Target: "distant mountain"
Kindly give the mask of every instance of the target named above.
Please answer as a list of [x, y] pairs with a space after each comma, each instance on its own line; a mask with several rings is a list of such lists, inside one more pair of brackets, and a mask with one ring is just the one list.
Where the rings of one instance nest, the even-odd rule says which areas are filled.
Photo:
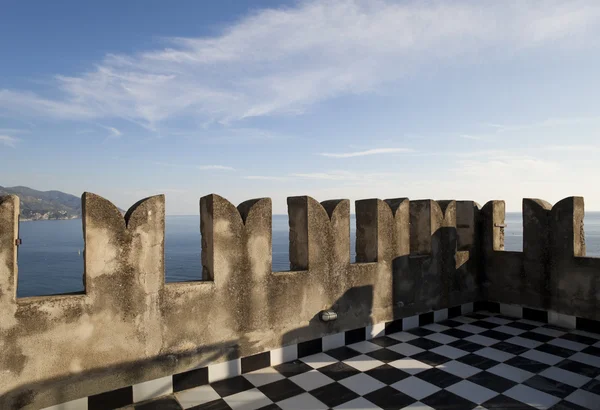
[[11, 187], [4, 187], [0, 186], [0, 195], [15, 194], [20, 198], [20, 204], [21, 220], [51, 220], [74, 219], [81, 218], [81, 198], [58, 191], [40, 191], [21, 186]]

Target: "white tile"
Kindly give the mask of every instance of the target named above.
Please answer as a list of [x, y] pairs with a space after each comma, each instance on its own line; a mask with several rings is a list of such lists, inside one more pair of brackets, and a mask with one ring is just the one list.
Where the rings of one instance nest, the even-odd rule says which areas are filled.
[[439, 322], [448, 319], [448, 309], [446, 308], [434, 312], [434, 322]]
[[523, 338], [517, 336], [506, 340], [506, 342], [512, 343], [517, 345], [531, 349], [532, 349], [541, 345], [542, 343], [531, 339]]
[[200, 405], [220, 398], [220, 396], [209, 384], [201, 386], [179, 392], [175, 393], [176, 398], [184, 409], [188, 409], [192, 407]]
[[517, 318], [521, 318], [523, 317], [522, 308], [521, 306], [505, 304], [501, 303], [500, 306], [500, 313], [505, 316]]
[[278, 381], [285, 377], [278, 372], [272, 367], [268, 367], [244, 374], [243, 373], [243, 377], [250, 381], [253, 385], [257, 387]]
[[588, 345], [568, 340], [564, 339], [557, 338], [549, 341], [548, 344], [554, 345], [560, 347], [576, 351], [580, 351], [588, 347]]
[[461, 312], [463, 315], [471, 313], [473, 313], [474, 309], [474, 303], [470, 302], [472, 303], [467, 303], [462, 305], [461, 308]]
[[379, 324], [370, 325], [366, 327], [366, 334], [368, 339], [372, 339], [384, 336], [385, 334], [385, 323], [377, 323]]
[[464, 356], [468, 354], [468, 352], [447, 345], [444, 345], [440, 346], [430, 350], [430, 351], [444, 356], [452, 359], [456, 359], [460, 357]]
[[506, 325], [507, 323], [511, 323], [511, 321], [509, 320], [496, 317], [492, 316], [493, 317], [490, 317], [483, 319], [484, 321], [500, 325]]
[[464, 380], [445, 389], [457, 395], [473, 402], [477, 404], [481, 404], [498, 395], [498, 393], [479, 385], [466, 380]]
[[432, 368], [432, 366], [414, 359], [408, 358], [404, 358], [389, 363], [389, 365], [399, 369], [407, 373], [412, 374], [416, 374], [425, 370]]
[[592, 338], [600, 340], [600, 334], [598, 333], [594, 333], [581, 330], [575, 330], [571, 332], [574, 334], [575, 334]]
[[338, 334], [329, 335], [322, 337], [322, 343], [323, 351], [332, 350], [336, 348], [341, 347], [345, 345], [345, 333], [336, 333]]
[[515, 336], [526, 332], [526, 330], [520, 329], [514, 327], [506, 326], [500, 326], [495, 328], [492, 330], [498, 331]]
[[384, 364], [384, 363], [369, 356], [364, 355], [360, 355], [346, 360], [343, 362], [353, 367], [362, 372], [364, 372], [380, 366]]
[[547, 323], [535, 321], [527, 319], [519, 319], [518, 322], [534, 326], [542, 326], [546, 324]]
[[547, 364], [552, 366], [564, 360], [564, 358], [547, 353], [533, 349], [527, 351], [520, 355], [521, 356], [542, 363]]
[[411, 356], [422, 352], [425, 350], [408, 343], [401, 343], [388, 347], [388, 349], [401, 354], [405, 356]]
[[450, 327], [446, 326], [436, 323], [432, 323], [421, 327], [435, 332], [441, 332], [450, 329]]
[[287, 346], [270, 351], [271, 366], [275, 366], [284, 363], [293, 361], [298, 358], [298, 353], [297, 346], [296, 344]]
[[468, 332], [474, 334], [482, 333], [483, 332], [487, 330], [487, 329], [473, 325], [469, 324], [463, 324], [463, 325], [456, 327], [456, 329]]
[[565, 334], [567, 332], [554, 329], [543, 327], [537, 327], [539, 328], [532, 329], [532, 332], [541, 334], [549, 336], [556, 338], [561, 336]]
[[589, 382], [591, 378], [574, 373], [557, 367], [550, 367], [539, 374], [548, 378], [554, 380], [579, 388]]
[[498, 340], [476, 334], [476, 335], [469, 336], [463, 339], [465, 340], [482, 345], [486, 346], [490, 346], [498, 343], [499, 341]]
[[416, 402], [402, 409], [406, 410], [436, 410], [431, 407], [421, 402]]
[[402, 380], [391, 385], [394, 389], [398, 390], [409, 396], [414, 398], [420, 400], [433, 394], [441, 390], [440, 388], [416, 377], [411, 376]]
[[305, 390], [309, 391], [317, 388], [334, 382], [335, 381], [317, 370], [312, 370], [289, 378], [292, 381]]
[[325, 353], [319, 353], [308, 356], [299, 359], [303, 362], [316, 369], [338, 362], [339, 361]]
[[357, 398], [333, 408], [339, 410], [380, 410], [381, 408], [375, 405], [362, 397]]
[[590, 392], [583, 390], [579, 389], [572, 393], [571, 395], [567, 396], [565, 400], [579, 405], [586, 408], [591, 409], [597, 409], [600, 402], [600, 396]]
[[446, 344], [452, 343], [454, 341], [458, 340], [457, 338], [441, 333], [434, 333], [429, 335], [425, 336], [425, 338], [435, 341], [439, 343]]
[[209, 382], [210, 383], [241, 375], [241, 359], [237, 359], [231, 361], [214, 364], [208, 366]]
[[515, 355], [502, 351], [490, 347], [486, 347], [476, 352], [477, 355], [485, 357], [499, 362], [503, 362], [512, 358], [516, 356]]
[[534, 376], [534, 374], [530, 372], [508, 365], [501, 363], [487, 370], [489, 372], [516, 382], [521, 383]]
[[549, 311], [548, 314], [548, 320], [549, 324], [560, 327], [568, 329], [575, 329], [576, 325], [576, 317], [574, 316], [562, 314], [557, 312]]
[[327, 406], [308, 393], [304, 393], [287, 399], [279, 402], [276, 404], [283, 410], [327, 410], [329, 406]]
[[519, 384], [504, 392], [503, 394], [514, 399], [530, 405], [537, 409], [548, 409], [561, 400], [561, 399], [552, 395], [545, 393], [524, 385]]
[[48, 407], [42, 410], [88, 410], [88, 397], [82, 398], [63, 403]]
[[456, 317], [451, 320], [467, 324], [470, 323], [478, 321], [478, 319], [468, 317], [464, 316], [459, 316], [461, 317]]
[[472, 366], [459, 362], [452, 360], [436, 367], [447, 372], [463, 378], [467, 378], [477, 373], [481, 372], [481, 370]]
[[367, 353], [382, 349], [382, 347], [368, 341], [363, 341], [356, 343], [347, 346], [361, 353]]
[[[167, 376], [162, 378], [151, 380], [146, 382], [133, 385], [133, 399], [134, 403], [147, 400], [161, 396], [171, 394], [173, 393], [172, 376]], [[210, 376], [210, 369], [209, 374]]]
[[222, 398], [233, 410], [255, 410], [267, 406], [273, 402], [259, 390], [257, 388], [245, 391], [232, 395]]
[[415, 316], [407, 317], [402, 319], [403, 321], [403, 329], [405, 330], [409, 330], [413, 328], [419, 327], [419, 317], [420, 316], [416, 315]]
[[416, 339], [419, 337], [417, 336], [407, 332], [399, 332], [392, 334], [388, 335], [388, 337], [392, 338], [401, 342], [405, 342]]
[[589, 365], [600, 368], [600, 357], [587, 354], [582, 352], [578, 352], [575, 354], [568, 358], [572, 360]]
[[364, 373], [359, 373], [359, 374], [349, 377], [338, 382], [354, 392], [362, 396], [379, 389], [385, 387], [385, 384]]

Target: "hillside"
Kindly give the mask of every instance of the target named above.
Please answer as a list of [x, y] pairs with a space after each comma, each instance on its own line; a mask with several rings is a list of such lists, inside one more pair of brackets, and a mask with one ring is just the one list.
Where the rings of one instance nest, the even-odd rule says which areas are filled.
[[21, 220], [44, 220], [75, 219], [81, 217], [81, 200], [79, 197], [58, 191], [40, 191], [21, 186], [11, 187], [4, 187], [0, 186], [0, 195], [14, 194], [20, 197], [21, 205]]

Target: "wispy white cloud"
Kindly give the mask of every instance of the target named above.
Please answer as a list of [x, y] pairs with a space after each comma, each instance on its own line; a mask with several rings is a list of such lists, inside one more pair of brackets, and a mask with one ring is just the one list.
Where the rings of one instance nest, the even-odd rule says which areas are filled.
[[276, 181], [285, 181], [289, 179], [285, 177], [270, 176], [252, 175], [251, 175], [247, 176], [243, 176], [243, 179], [252, 180]]
[[229, 166], [217, 165], [203, 165], [201, 166], [197, 166], [198, 169], [203, 170], [214, 170], [229, 171], [233, 171], [236, 169], [234, 168]]
[[322, 156], [336, 158], [345, 158], [365, 156], [385, 154], [404, 153], [414, 152], [414, 150], [406, 148], [380, 148], [376, 149], [370, 149], [362, 151], [349, 152], [345, 153], [323, 153], [317, 154]]
[[79, 119], [122, 118], [153, 130], [165, 120], [186, 115], [193, 116], [206, 123], [213, 121], [228, 123], [248, 117], [302, 113], [314, 103], [343, 95], [366, 93], [380, 89], [423, 66], [458, 61], [468, 64], [471, 58], [489, 52], [508, 58], [522, 50], [547, 46], [579, 47], [594, 43], [600, 31], [600, 3], [594, 0], [557, 1], [509, 0], [500, 2], [442, 1], [421, 2], [413, 1], [398, 2], [389, 0], [355, 1], [339, 0], [323, 1], [300, 1], [291, 7], [260, 10], [224, 28], [220, 34], [210, 37], [169, 39], [169, 48], [134, 54], [108, 55], [91, 69], [78, 75], [59, 75], [55, 77], [56, 93], [41, 95], [19, 90], [0, 90], [0, 110], [63, 119]]
[[116, 128], [112, 127], [103, 127], [110, 132], [110, 133], [109, 137], [113, 138], [117, 138], [121, 136], [122, 136], [122, 132]]
[[16, 143], [20, 140], [16, 138], [8, 135], [0, 135], [0, 144], [2, 144], [9, 147], [14, 148], [16, 147]]

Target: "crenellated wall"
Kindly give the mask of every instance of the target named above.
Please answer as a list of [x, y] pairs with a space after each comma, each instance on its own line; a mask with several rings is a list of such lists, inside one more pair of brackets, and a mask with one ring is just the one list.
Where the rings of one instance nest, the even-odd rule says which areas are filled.
[[[149, 197], [133, 205], [124, 217], [111, 202], [87, 192], [82, 196], [85, 293], [16, 299], [19, 202], [17, 196], [0, 197], [0, 408], [36, 409], [205, 366], [255, 354], [341, 332], [386, 323], [417, 314], [482, 300], [544, 308], [599, 320], [597, 304], [600, 299], [600, 259], [583, 258], [583, 198], [568, 198], [553, 206], [538, 200], [524, 200], [524, 253], [503, 252], [504, 202], [492, 200], [481, 209], [474, 201], [446, 201], [395, 199], [371, 199], [356, 201], [356, 263], [350, 263], [350, 203], [347, 199], [318, 202], [309, 196], [288, 197], [290, 233], [290, 272], [271, 272], [271, 200], [267, 198], [245, 201], [237, 207], [215, 194], [200, 199], [203, 281], [174, 283], [164, 282], [164, 196]], [[326, 308], [338, 312], [338, 320], [325, 323], [317, 315]]]

